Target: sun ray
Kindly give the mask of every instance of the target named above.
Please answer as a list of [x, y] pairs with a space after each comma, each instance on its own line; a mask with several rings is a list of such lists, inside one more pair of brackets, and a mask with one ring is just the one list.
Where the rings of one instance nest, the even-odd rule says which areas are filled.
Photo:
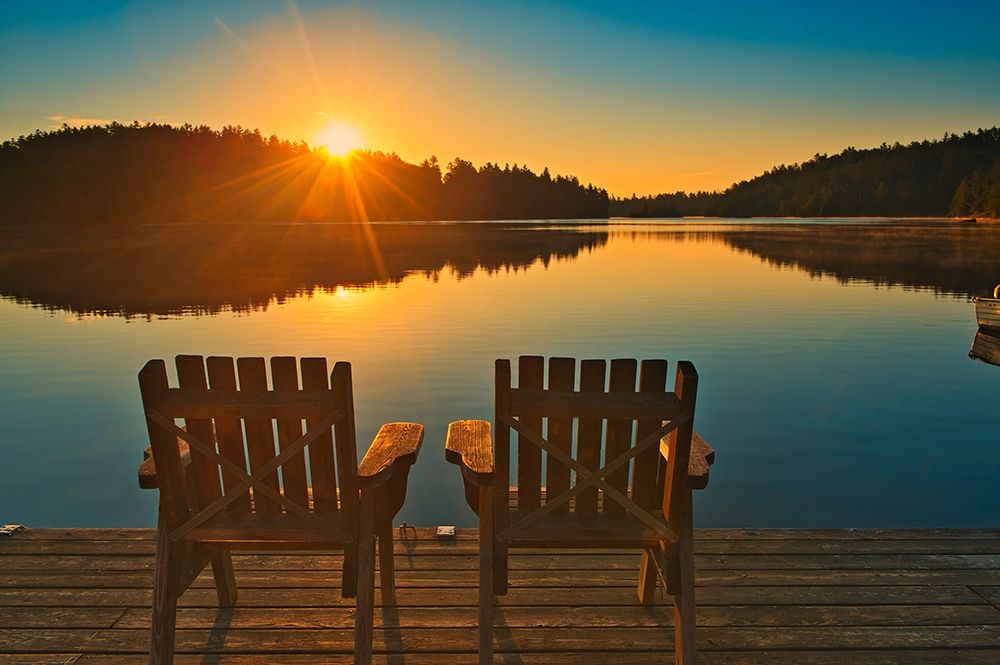
[[351, 160], [344, 160], [342, 167], [344, 171], [343, 180], [349, 204], [351, 204], [355, 213], [355, 223], [359, 225], [365, 241], [369, 248], [375, 267], [380, 278], [385, 279], [387, 272], [374, 234], [360, 190], [351, 165]]
[[331, 108], [329, 97], [318, 67], [310, 39], [303, 19], [295, 0], [286, 0], [289, 13], [298, 35], [316, 91], [324, 111], [330, 112]]
[[394, 182], [376, 169], [364, 159], [354, 160], [357, 163], [373, 176], [377, 178], [406, 201], [428, 215], [432, 213], [422, 202], [405, 191]]

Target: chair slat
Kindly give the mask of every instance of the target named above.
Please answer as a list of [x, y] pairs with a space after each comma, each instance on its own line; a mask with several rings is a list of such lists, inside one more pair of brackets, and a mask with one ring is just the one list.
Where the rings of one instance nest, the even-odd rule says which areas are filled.
[[[577, 458], [588, 470], [595, 471], [600, 467], [601, 459], [603, 424], [603, 417], [579, 419], [578, 427]], [[606, 376], [606, 360], [583, 360], [581, 364], [580, 393], [604, 394], [605, 390]], [[598, 506], [598, 488], [590, 487], [577, 496], [575, 502], [575, 511], [582, 514], [596, 514]]]
[[[523, 510], [533, 510], [541, 505], [541, 450], [518, 434], [517, 438], [518, 494], [518, 507]], [[544, 359], [539, 356], [520, 356], [518, 363], [518, 388], [541, 391], [544, 384]], [[541, 432], [543, 412], [539, 412], [524, 419], [525, 425], [534, 431]], [[512, 396], [517, 390], [511, 390]]]
[[323, 416], [331, 411], [331, 397], [329, 391], [298, 391], [293, 393], [255, 392], [242, 391], [221, 395], [211, 391], [170, 389], [157, 410], [167, 417], [204, 418], [215, 417], [268, 419], [301, 417], [305, 414]]
[[590, 417], [599, 417], [618, 420], [651, 419], [668, 420], [680, 412], [680, 401], [671, 393], [646, 394], [634, 392], [634, 385], [628, 392], [596, 395], [580, 392], [524, 389], [520, 387], [511, 391], [512, 415], [524, 418], [544, 415], [551, 418]]
[[[281, 478], [284, 495], [304, 508], [309, 509], [308, 492], [308, 484], [305, 459], [305, 450], [281, 466]], [[293, 394], [299, 391], [299, 380], [296, 359], [288, 356], [276, 357], [270, 359], [273, 388], [276, 394]], [[284, 450], [288, 445], [301, 437], [303, 433], [301, 417], [278, 419], [277, 426], [279, 450]]]
[[357, 490], [354, 483], [354, 477], [358, 465], [352, 373], [350, 364], [345, 362], [337, 362], [330, 376], [330, 384], [334, 394], [334, 399], [344, 410], [346, 415], [338, 421], [334, 428], [337, 475], [340, 485], [341, 508], [346, 510], [345, 520], [355, 513]]
[[699, 378], [693, 364], [687, 361], [679, 361], [676, 366], [674, 391], [678, 396], [683, 406], [691, 412], [693, 418], [669, 435], [667, 445], [668, 453], [664, 477], [663, 512], [671, 526], [679, 531], [690, 529], [690, 511], [691, 493], [687, 473], [689, 467], [693, 432], [693, 419]]
[[[507, 557], [507, 545], [495, 539], [495, 534], [509, 526], [508, 514], [511, 461], [510, 429], [506, 421], [509, 416], [510, 394], [512, 384], [511, 365], [508, 360], [498, 359], [495, 363], [494, 390], [494, 422], [493, 426], [495, 465], [494, 472], [495, 486], [491, 498], [488, 489], [480, 492], [477, 501], [480, 516], [487, 515], [485, 523], [481, 521], [481, 552], [492, 549], [493, 581], [493, 593], [505, 594], [508, 588]], [[480, 570], [481, 589], [489, 590], [484, 582], [489, 576], [489, 570], [484, 566]], [[480, 504], [493, 500], [492, 516]], [[540, 490], [536, 494], [536, 506], [540, 500]], [[481, 560], [488, 566], [490, 562], [488, 557]], [[492, 548], [488, 543], [489, 539], [493, 541]], [[482, 530], [484, 524], [487, 530]]]
[[[332, 432], [326, 432], [308, 446], [313, 495], [314, 509], [323, 513], [338, 510], [337, 475], [333, 444]], [[322, 358], [302, 358], [301, 363], [302, 382], [304, 390], [328, 390], [330, 386], [326, 360]], [[319, 419], [307, 419], [307, 427], [312, 427]]]
[[[200, 508], [204, 507], [222, 495], [219, 480], [219, 466], [196, 450], [191, 450], [191, 468], [194, 478], [196, 492]], [[207, 382], [203, 357], [192, 355], [178, 355], [175, 359], [180, 389], [207, 391]], [[215, 433], [211, 418], [185, 418], [185, 427], [189, 433], [209, 446], [215, 447]]]
[[[605, 452], [605, 462], [613, 459], [625, 452], [632, 446], [633, 418], [608, 418]], [[611, 401], [611, 394], [635, 393], [637, 363], [636, 359], [616, 359], [611, 361], [610, 366], [609, 395], [607, 399]], [[623, 494], [627, 494], [629, 473], [629, 464], [608, 475], [607, 480], [609, 485]], [[624, 507], [613, 501], [604, 500], [602, 508], [603, 512], [610, 514], [620, 514], [625, 512]]]
[[[239, 418], [215, 416], [215, 426], [218, 452], [239, 467], [247, 469], [243, 429]], [[210, 392], [236, 393], [237, 387], [234, 359], [230, 357], [209, 357], [206, 362], [210, 388]], [[251, 507], [250, 494], [246, 493], [225, 508], [229, 514], [240, 514], [249, 512]], [[239, 478], [224, 468], [222, 472], [223, 489], [228, 492], [241, 483]]]
[[[269, 418], [245, 418], [245, 424], [250, 467], [252, 471], [263, 466], [276, 456], [273, 433], [272, 422]], [[254, 394], [265, 394], [268, 389], [265, 362], [263, 358], [238, 358], [237, 363], [241, 393]], [[261, 494], [254, 492], [254, 510], [264, 514], [277, 514], [283, 512], [280, 504]], [[263, 484], [275, 491], [279, 490], [277, 470], [264, 479]]]
[[[549, 389], [562, 392], [572, 392], [575, 384], [575, 358], [549, 358]], [[549, 417], [548, 422], [548, 440], [556, 447], [572, 457], [573, 431], [573, 417]], [[553, 497], [561, 494], [569, 488], [570, 468], [547, 456], [546, 467], [546, 490], [547, 496]], [[567, 504], [556, 509], [556, 513], [569, 511]]]
[[[658, 445], [638, 455], [633, 462], [632, 483], [632, 498], [640, 507], [650, 510], [658, 508], [661, 501], [657, 501], [657, 488], [661, 458]], [[641, 393], [661, 394], [665, 392], [668, 363], [663, 360], [643, 360], [640, 366], [639, 389]], [[639, 419], [636, 426], [636, 443], [640, 442], [661, 427], [662, 419]]]
[[190, 512], [183, 477], [180, 453], [177, 443], [177, 437], [163, 428], [150, 417], [149, 411], [155, 409], [168, 391], [168, 381], [165, 364], [162, 360], [151, 360], [143, 367], [138, 376], [143, 407], [147, 412], [146, 420], [152, 455], [157, 469], [157, 485], [160, 491], [161, 516], [163, 520], [162, 526], [169, 529], [181, 523]]

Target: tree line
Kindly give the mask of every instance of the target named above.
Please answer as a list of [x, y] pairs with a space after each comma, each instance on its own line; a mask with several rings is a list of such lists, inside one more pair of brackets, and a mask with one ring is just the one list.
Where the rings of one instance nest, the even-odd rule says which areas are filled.
[[887, 144], [871, 149], [848, 148], [833, 156], [818, 154], [804, 163], [778, 166], [754, 178], [737, 183], [722, 192], [672, 193], [651, 196], [611, 199], [611, 215], [642, 217], [704, 216], [741, 217], [784, 216], [820, 217], [827, 216], [969, 216], [1000, 217], [1000, 127], [959, 134], [946, 134], [942, 140]]
[[356, 151], [346, 158], [332, 158], [302, 142], [291, 142], [233, 125], [216, 131], [206, 126], [136, 123], [41, 130], [0, 144], [0, 225], [55, 223], [76, 225], [185, 222], [308, 221], [368, 221], [582, 218], [607, 218], [609, 201], [606, 190], [583, 184], [575, 177], [532, 172], [527, 166], [487, 164], [480, 167], [458, 157], [442, 168], [435, 156], [413, 165], [392, 152]]
[[83, 225], [147, 222], [360, 221], [604, 218], [609, 215], [639, 217], [719, 216], [728, 217], [793, 216], [969, 216], [1000, 217], [1000, 127], [947, 135], [942, 140], [887, 144], [871, 149], [848, 148], [833, 156], [819, 154], [801, 164], [781, 165], [720, 192], [671, 193], [631, 198], [610, 198], [605, 190], [571, 176], [551, 175], [547, 168], [537, 175], [526, 166], [487, 163], [479, 167], [459, 157], [442, 166], [435, 156], [413, 165], [393, 153], [359, 150], [346, 159], [333, 159], [301, 142], [290, 142], [239, 127], [212, 128], [136, 122], [40, 131], [0, 143], [0, 225], [51, 223]]

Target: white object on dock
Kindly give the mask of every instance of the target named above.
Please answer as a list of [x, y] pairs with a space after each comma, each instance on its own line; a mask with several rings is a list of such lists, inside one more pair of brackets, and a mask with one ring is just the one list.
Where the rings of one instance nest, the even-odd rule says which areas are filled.
[[436, 534], [438, 538], [455, 538], [456, 534], [456, 527], [449, 525], [447, 526], [438, 526]]

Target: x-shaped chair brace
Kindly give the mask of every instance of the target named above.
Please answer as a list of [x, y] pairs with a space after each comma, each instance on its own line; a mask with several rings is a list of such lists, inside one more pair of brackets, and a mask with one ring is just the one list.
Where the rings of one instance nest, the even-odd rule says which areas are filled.
[[634, 446], [597, 471], [592, 471], [515, 418], [501, 414], [498, 419], [546, 452], [552, 458], [576, 472], [577, 478], [575, 485], [497, 534], [497, 540], [509, 541], [513, 535], [533, 524], [592, 485], [599, 487], [609, 497], [623, 506], [628, 513], [636, 517], [670, 543], [677, 543], [678, 537], [669, 527], [606, 482], [604, 477], [622, 467], [635, 457], [659, 442], [661, 438], [692, 418], [691, 411], [685, 411], [665, 423]]
[[201, 510], [169, 534], [171, 540], [177, 541], [253, 488], [254, 492], [276, 501], [290, 512], [303, 518], [335, 536], [338, 541], [348, 544], [353, 542], [353, 537], [337, 526], [323, 519], [264, 484], [264, 478], [304, 449], [308, 445], [325, 433], [346, 414], [343, 409], [336, 409], [307, 429], [306, 433], [287, 446], [269, 462], [249, 474], [242, 468], [216, 452], [213, 446], [209, 446], [187, 431], [177, 426], [173, 421], [154, 409], [147, 409], [146, 414], [149, 419], [167, 431], [187, 442], [189, 446], [239, 478], [242, 482]]

